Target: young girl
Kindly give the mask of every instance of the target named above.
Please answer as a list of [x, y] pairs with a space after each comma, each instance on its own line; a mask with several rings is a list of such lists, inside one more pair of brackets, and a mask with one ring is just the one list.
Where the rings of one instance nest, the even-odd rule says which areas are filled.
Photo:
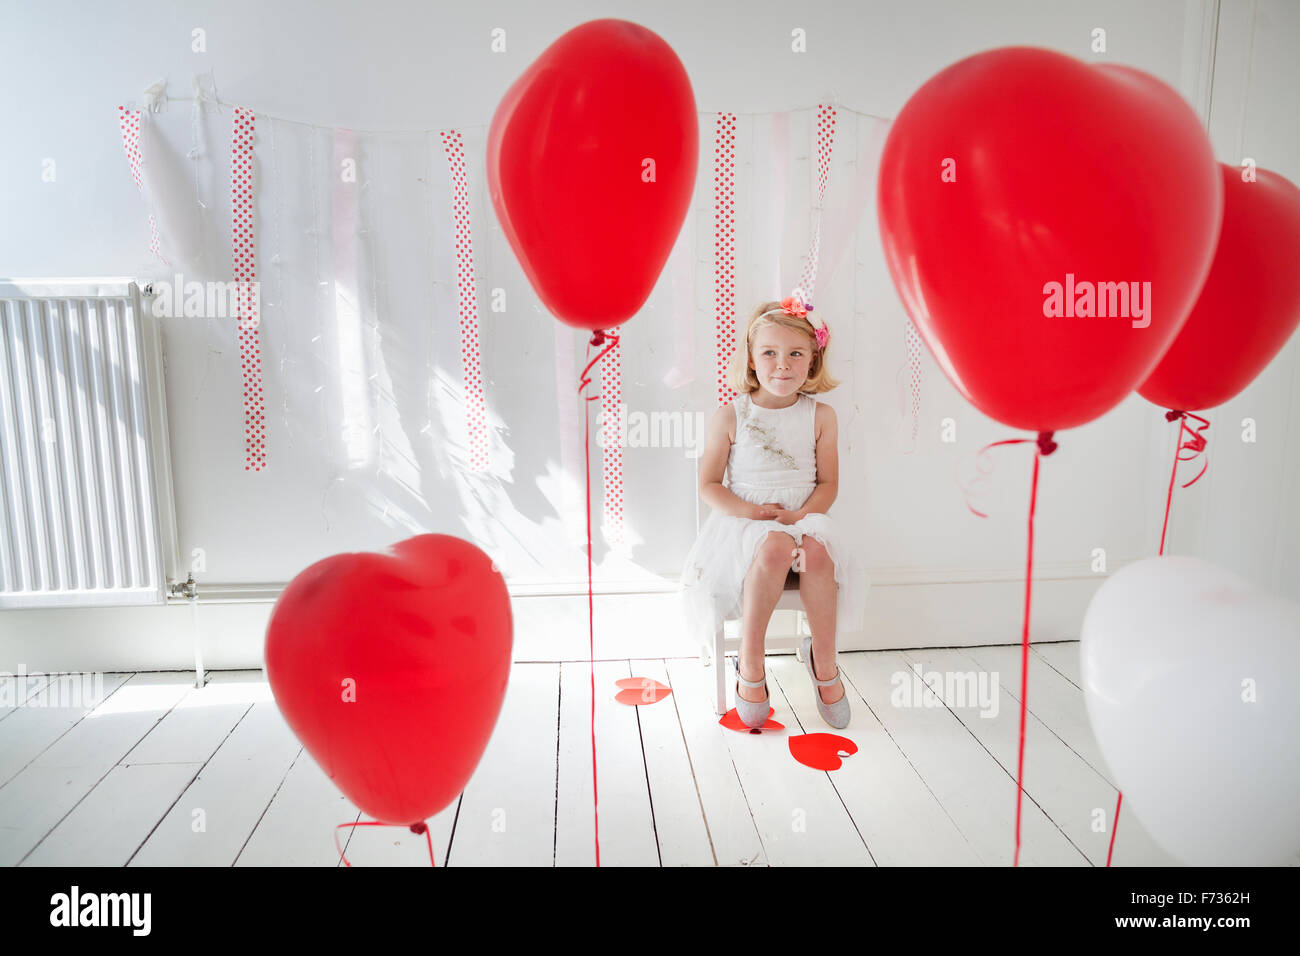
[[688, 620], [706, 622], [712, 632], [724, 618], [742, 618], [741, 644], [737, 662], [736, 710], [743, 724], [762, 727], [770, 711], [764, 664], [765, 631], [791, 568], [799, 572], [799, 588], [812, 636], [803, 640], [803, 657], [815, 686], [818, 709], [831, 727], [845, 728], [851, 715], [849, 701], [835, 661], [837, 621], [854, 630], [860, 626], [869, 581], [849, 538], [826, 515], [838, 492], [837, 422], [833, 408], [811, 397], [839, 385], [828, 373], [825, 357], [830, 332], [795, 293], [792, 297], [760, 306], [749, 319], [744, 346], [737, 349], [731, 372], [732, 387], [740, 395], [714, 414], [700, 461], [698, 494], [713, 510], [686, 559], [681, 581]]

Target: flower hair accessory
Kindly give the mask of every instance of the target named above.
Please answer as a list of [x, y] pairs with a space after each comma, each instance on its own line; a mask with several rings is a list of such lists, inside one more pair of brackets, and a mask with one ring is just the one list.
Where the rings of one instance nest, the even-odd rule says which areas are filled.
[[807, 319], [814, 329], [817, 348], [824, 351], [829, 340], [829, 330], [824, 322], [818, 317], [808, 314], [814, 311], [811, 302], [807, 301], [801, 288], [796, 288], [791, 296], [781, 300], [781, 309], [765, 312], [762, 317], [773, 314], [782, 313]]

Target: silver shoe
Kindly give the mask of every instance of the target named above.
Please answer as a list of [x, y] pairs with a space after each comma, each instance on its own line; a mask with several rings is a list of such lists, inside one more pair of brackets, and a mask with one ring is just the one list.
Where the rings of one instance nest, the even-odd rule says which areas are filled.
[[746, 680], [741, 676], [739, 668], [739, 652], [735, 659], [735, 667], [737, 682], [735, 697], [737, 714], [741, 722], [749, 728], [761, 728], [767, 721], [770, 709], [770, 693], [766, 694], [764, 700], [760, 702], [747, 701], [739, 696], [739, 684], [752, 688], [766, 687], [766, 677], [762, 680], [757, 682]]
[[828, 680], [820, 680], [816, 678], [811, 648], [812, 636], [805, 636], [801, 643], [802, 656], [814, 685], [814, 696], [819, 712], [826, 723], [837, 729], [844, 729], [850, 721], [851, 712], [846, 685], [842, 697], [833, 704], [826, 704], [821, 698], [820, 687], [829, 687], [841, 682], [841, 673], [838, 665], [836, 675]]

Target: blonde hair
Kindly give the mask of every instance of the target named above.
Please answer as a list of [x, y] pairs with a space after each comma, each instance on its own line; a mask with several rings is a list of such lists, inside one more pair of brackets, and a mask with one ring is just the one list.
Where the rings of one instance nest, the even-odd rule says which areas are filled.
[[[829, 391], [841, 383], [830, 375], [826, 363], [826, 349], [817, 349], [814, 326], [805, 318], [781, 312], [781, 301], [769, 301], [758, 306], [751, 315], [748, 321], [743, 345], [736, 349], [729, 372], [729, 384], [735, 392], [748, 393], [758, 390], [759, 384], [754, 370], [749, 367], [752, 345], [756, 334], [765, 327], [779, 325], [799, 332], [809, 337], [812, 356], [807, 380], [799, 391], [810, 395]], [[778, 310], [776, 314], [764, 316], [770, 310]]]

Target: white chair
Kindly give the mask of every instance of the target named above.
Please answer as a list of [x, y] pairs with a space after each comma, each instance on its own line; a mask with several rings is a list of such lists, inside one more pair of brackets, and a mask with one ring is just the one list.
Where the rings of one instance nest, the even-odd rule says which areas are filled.
[[[788, 572], [783, 591], [777, 602], [775, 610], [792, 610], [796, 612], [796, 631], [792, 634], [773, 634], [770, 629], [765, 639], [765, 653], [774, 650], [792, 650], [798, 660], [802, 661], [800, 646], [802, 638], [810, 633], [799, 589], [799, 574], [792, 569]], [[740, 636], [726, 636], [727, 624], [740, 618], [729, 618], [718, 626], [711, 644], [704, 644], [701, 648], [701, 659], [705, 667], [712, 666], [715, 672], [716, 710], [720, 716], [727, 712], [728, 677], [726, 663], [726, 657], [729, 650], [739, 653]]]
[[[799, 591], [799, 574], [792, 568], [787, 575], [783, 591], [774, 610], [792, 610], [796, 612], [796, 630], [794, 634], [774, 634], [769, 630], [765, 640], [765, 651], [791, 649], [801, 663], [801, 637], [811, 634]], [[712, 643], [704, 643], [701, 647], [701, 659], [705, 667], [712, 666], [715, 672], [716, 704], [717, 713], [723, 716], [727, 711], [727, 678], [725, 660], [728, 649], [739, 652], [740, 636], [730, 637], [726, 635], [727, 622], [739, 621], [739, 618], [729, 618], [719, 625], [713, 637]], [[701, 524], [701, 504], [697, 497], [696, 516], [696, 531], [698, 536]], [[698, 488], [699, 468], [699, 455], [694, 458], [696, 484]]]

